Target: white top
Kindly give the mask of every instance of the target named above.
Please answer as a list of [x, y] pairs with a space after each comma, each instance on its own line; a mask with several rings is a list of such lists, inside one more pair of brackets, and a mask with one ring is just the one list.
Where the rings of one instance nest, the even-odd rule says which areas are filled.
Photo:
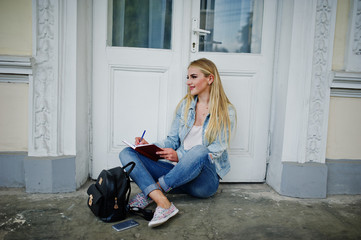
[[187, 135], [184, 140], [184, 149], [187, 150], [188, 150], [197, 145], [202, 145], [202, 127], [204, 126], [196, 126], [194, 124], [190, 131]]

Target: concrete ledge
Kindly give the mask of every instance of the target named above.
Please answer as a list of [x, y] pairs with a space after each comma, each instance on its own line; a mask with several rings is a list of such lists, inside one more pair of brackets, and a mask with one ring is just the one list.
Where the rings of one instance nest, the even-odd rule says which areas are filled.
[[40, 193], [48, 193], [69, 192], [76, 191], [75, 160], [75, 156], [63, 156], [61, 157], [27, 157], [24, 161], [26, 192], [33, 193], [37, 192]]
[[326, 198], [327, 184], [327, 168], [326, 164], [316, 163], [306, 163], [302, 164], [289, 162], [284, 162], [283, 167], [281, 185], [280, 194], [287, 196], [293, 197], [304, 198]]
[[0, 187], [24, 187], [25, 185], [24, 172], [24, 158], [27, 157], [27, 152], [1, 152], [0, 155]]
[[334, 160], [326, 159], [326, 163], [328, 167], [328, 179], [327, 194], [361, 194], [361, 160]]

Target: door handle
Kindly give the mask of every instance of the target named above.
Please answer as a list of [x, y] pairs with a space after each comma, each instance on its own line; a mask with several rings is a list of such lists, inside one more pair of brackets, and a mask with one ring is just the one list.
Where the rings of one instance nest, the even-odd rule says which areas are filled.
[[195, 33], [199, 33], [197, 34], [202, 35], [204, 36], [211, 33], [210, 31], [202, 29], [196, 28], [195, 27], [192, 31]]
[[192, 18], [192, 29], [191, 46], [191, 52], [193, 52], [194, 53], [198, 51], [199, 40], [199, 36], [206, 36], [207, 34], [211, 34], [211, 31], [199, 28], [199, 19], [197, 18]]

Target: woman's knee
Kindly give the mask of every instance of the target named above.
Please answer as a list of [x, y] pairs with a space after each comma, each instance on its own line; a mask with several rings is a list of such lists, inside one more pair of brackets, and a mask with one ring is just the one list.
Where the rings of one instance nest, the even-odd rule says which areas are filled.
[[119, 154], [119, 156], [120, 162], [123, 164], [121, 165], [125, 165], [132, 161], [132, 159], [131, 155], [133, 151], [133, 149], [129, 147], [124, 148]]
[[199, 175], [185, 186], [186, 191], [191, 195], [195, 197], [202, 198], [208, 198], [212, 196], [217, 192], [219, 185], [219, 178], [214, 169], [213, 170], [209, 168], [204, 168]]

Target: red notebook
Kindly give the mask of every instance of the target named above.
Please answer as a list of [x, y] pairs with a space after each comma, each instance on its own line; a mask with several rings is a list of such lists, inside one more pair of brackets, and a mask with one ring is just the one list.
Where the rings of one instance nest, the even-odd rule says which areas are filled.
[[163, 150], [154, 144], [136, 145], [131, 144], [124, 140], [123, 141], [124, 143], [135, 150], [136, 151], [149, 158], [152, 160], [157, 161], [161, 158], [160, 157], [156, 152], [161, 151]]

